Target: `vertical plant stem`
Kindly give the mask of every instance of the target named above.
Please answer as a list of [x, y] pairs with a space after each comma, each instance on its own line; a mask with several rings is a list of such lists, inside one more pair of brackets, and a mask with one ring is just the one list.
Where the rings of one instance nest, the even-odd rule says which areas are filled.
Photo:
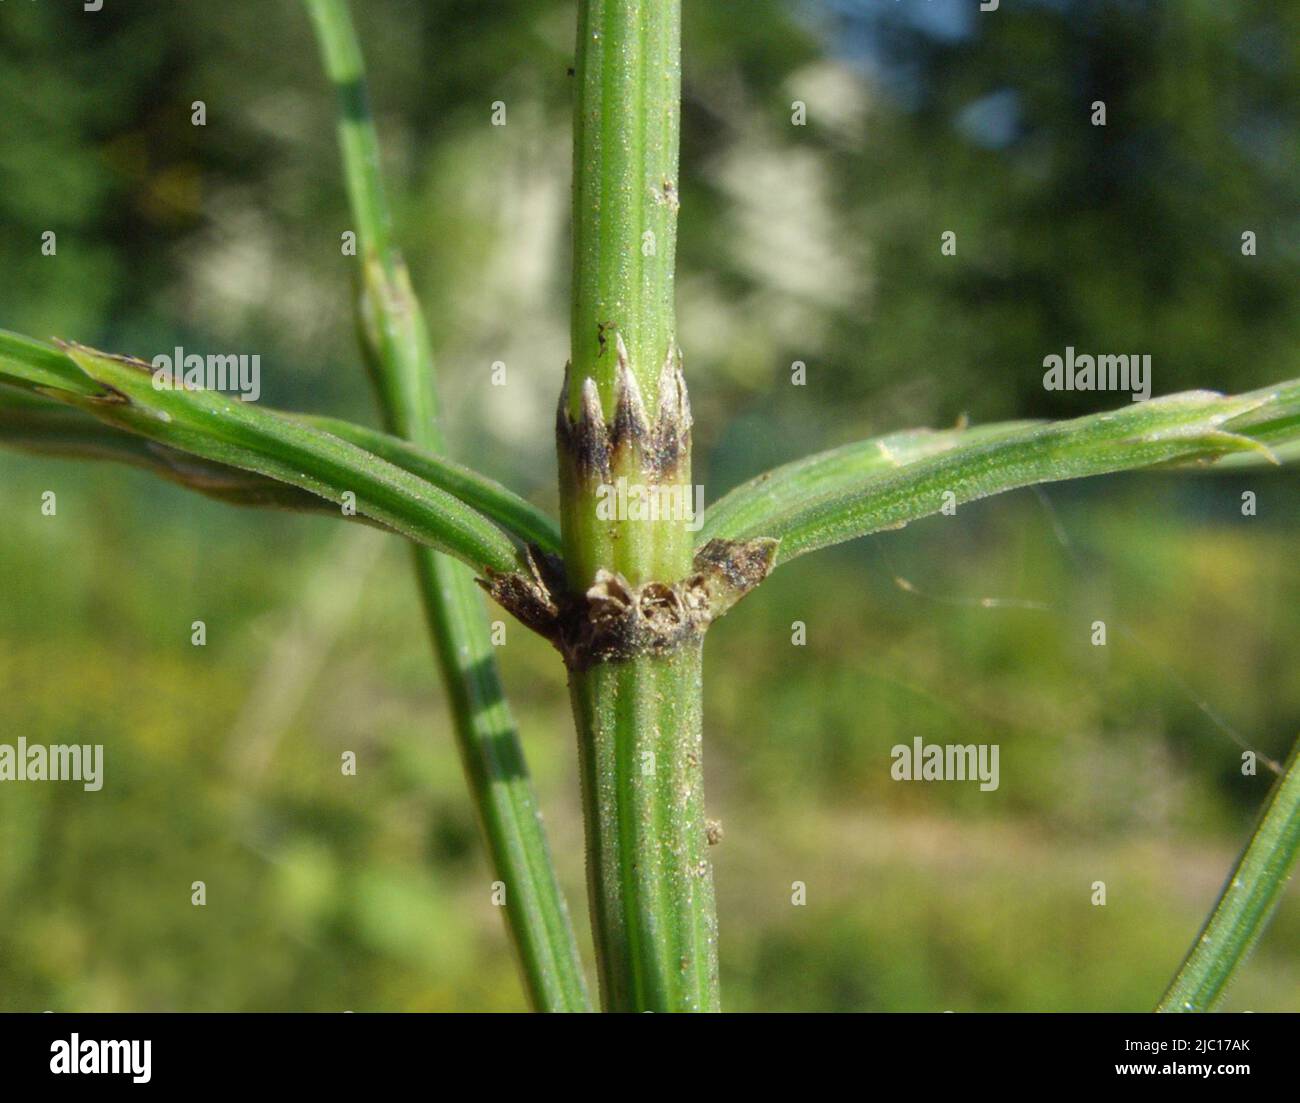
[[[482, 597], [468, 567], [426, 548], [412, 548], [422, 600], [452, 709], [458, 747], [497, 877], [506, 885], [506, 920], [523, 967], [527, 991], [534, 1008], [553, 1012], [591, 1009], [567, 907], [556, 876], [516, 728], [500, 681]], [[363, 64], [346, 0], [305, 0], [319, 39], [326, 70], [340, 98], [339, 138], [362, 259], [360, 316], [363, 341], [392, 431], [434, 452], [442, 452], [443, 440], [437, 424], [433, 359], [427, 329], [400, 253], [391, 242], [389, 213], [382, 189], [377, 138], [368, 106]]]
[[[622, 338], [649, 410], [655, 408], [661, 364], [675, 342], [674, 281], [678, 195], [677, 181], [680, 108], [680, 0], [580, 0], [575, 73], [577, 96], [574, 127], [574, 267], [571, 329], [573, 378], [595, 380], [607, 415], [613, 411], [615, 335]], [[570, 410], [577, 416], [579, 397], [570, 393]]]
[[701, 638], [694, 633], [648, 641], [627, 630], [651, 599], [671, 602], [667, 589], [688, 576], [693, 563], [688, 518], [680, 508], [652, 520], [611, 507], [619, 481], [633, 492], [676, 492], [678, 503], [690, 502], [690, 416], [676, 343], [673, 297], [680, 89], [680, 8], [677, 0], [584, 0], [579, 5], [576, 75], [572, 357], [561, 405], [558, 447], [567, 584], [578, 608], [615, 607], [631, 618], [609, 636], [605, 651], [570, 654], [570, 687], [582, 762], [590, 901], [604, 1007], [613, 1010], [717, 1010], [716, 917], [703, 811]]
[[1249, 842], [1235, 866], [1211, 914], [1156, 1010], [1175, 1012], [1210, 1010], [1221, 998], [1235, 972], [1249, 954], [1281, 896], [1300, 851], [1300, 741], [1292, 750], [1281, 779], [1276, 783]]
[[571, 676], [571, 691], [581, 750], [592, 918], [604, 1007], [616, 1011], [718, 1011], [716, 912], [703, 818], [701, 714], [701, 649], [698, 641], [667, 655], [601, 663]]

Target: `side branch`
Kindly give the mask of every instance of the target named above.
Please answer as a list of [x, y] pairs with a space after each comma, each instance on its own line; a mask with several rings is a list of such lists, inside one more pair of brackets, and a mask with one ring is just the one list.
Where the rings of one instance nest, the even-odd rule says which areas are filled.
[[697, 539], [750, 539], [764, 535], [781, 540], [779, 562], [859, 536], [900, 527], [945, 508], [1029, 485], [1158, 466], [1220, 460], [1272, 464], [1293, 458], [1300, 439], [1300, 379], [1239, 396], [1196, 391], [1154, 399], [1109, 412], [1057, 423], [1019, 423], [933, 433], [924, 430], [873, 439], [795, 462], [761, 476], [725, 496], [709, 510]]
[[1298, 741], [1258, 820], [1250, 841], [1234, 867], [1211, 914], [1158, 1007], [1163, 1013], [1211, 1010], [1223, 994], [1236, 970], [1250, 953], [1278, 903], [1300, 852], [1300, 745]]
[[455, 555], [476, 569], [510, 569], [524, 563], [515, 544], [531, 543], [557, 552], [560, 538], [554, 521], [508, 489], [470, 469], [383, 433], [339, 420], [289, 414], [232, 399], [216, 392], [157, 386], [154, 368], [142, 361], [67, 343], [59, 349], [0, 330], [0, 440], [32, 450], [119, 460], [149, 469], [175, 482], [229, 502], [355, 517]]

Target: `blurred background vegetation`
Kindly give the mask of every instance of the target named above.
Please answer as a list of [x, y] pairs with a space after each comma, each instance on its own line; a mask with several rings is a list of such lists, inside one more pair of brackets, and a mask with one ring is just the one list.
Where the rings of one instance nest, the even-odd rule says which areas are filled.
[[[1197, 930], [1271, 782], [1242, 775], [1233, 736], [1278, 759], [1300, 732], [1300, 477], [1284, 472], [1117, 477], [1011, 495], [789, 565], [710, 633], [707, 705], [709, 810], [726, 832], [716, 852], [725, 1004], [734, 1009], [1146, 1009], [1154, 1003]], [[1124, 396], [1044, 393], [1041, 358], [1064, 349], [1151, 354], [1155, 391], [1252, 388], [1298, 374], [1300, 6], [1128, 0], [1008, 0], [984, 15], [973, 0], [686, 0], [679, 317], [697, 423], [698, 475], [710, 500], [765, 466], [876, 432], [927, 424], [1092, 412]], [[234, 511], [129, 471], [3, 452], [0, 474], [0, 739], [105, 744], [104, 790], [49, 784], [0, 788], [0, 1010], [515, 1009], [523, 1005], [407, 569], [396, 540], [318, 519]], [[173, 347], [261, 354], [265, 403], [376, 421], [352, 338], [346, 213], [327, 92], [304, 15], [294, 0], [112, 0], [93, 16], [72, 5], [0, 3], [0, 326], [150, 357]], [[357, 7], [400, 230], [438, 344], [446, 422], [459, 456], [553, 506], [551, 416], [566, 348], [572, 1], [368, 0]], [[575, 755], [561, 670], [546, 646], [512, 624], [501, 656], [584, 947], [587, 939]], [[1232, 1009], [1296, 1009], [1300, 982], [1300, 900], [1293, 890], [1227, 1002]], [[1001, 788], [892, 783], [889, 748], [914, 739], [1001, 745]], [[1111, 625], [1105, 649], [1088, 643], [1095, 619]], [[44, 489], [58, 492], [58, 518], [39, 514]], [[942, 231], [957, 231], [958, 256], [940, 256]], [[42, 231], [58, 233], [57, 257], [39, 255]], [[807, 387], [789, 386], [793, 360], [808, 364]], [[342, 751], [358, 753], [358, 776], [340, 776]], [[1241, 517], [1244, 489], [1258, 493], [1258, 517]], [[207, 622], [207, 647], [190, 646], [193, 620]], [[192, 881], [207, 882], [207, 907], [190, 905]], [[507, 103], [507, 126], [488, 125], [494, 100]], [[791, 882], [807, 883], [807, 906], [791, 907]], [[1242, 231], [1258, 234], [1258, 256], [1241, 255]], [[1107, 126], [1090, 125], [1093, 100], [1106, 101]], [[1094, 880], [1107, 883], [1106, 907], [1089, 904]], [[191, 126], [192, 101], [206, 102], [207, 126]]]

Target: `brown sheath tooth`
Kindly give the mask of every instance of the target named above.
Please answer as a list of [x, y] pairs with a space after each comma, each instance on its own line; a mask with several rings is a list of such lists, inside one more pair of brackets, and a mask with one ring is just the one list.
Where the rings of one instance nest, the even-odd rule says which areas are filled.
[[614, 334], [616, 358], [613, 385], [614, 410], [608, 421], [604, 416], [598, 386], [592, 377], [582, 382], [579, 415], [575, 420], [569, 412], [569, 388], [572, 384], [571, 365], [566, 364], [565, 382], [557, 416], [557, 432], [564, 452], [583, 476], [608, 478], [613, 468], [629, 461], [648, 478], [656, 480], [674, 479], [684, 474], [683, 463], [689, 459], [691, 416], [685, 381], [681, 368], [681, 352], [675, 345], [670, 348], [659, 373], [655, 418], [650, 418], [643, 393], [621, 334]]
[[550, 556], [533, 546], [528, 546], [525, 550], [528, 571], [502, 572], [487, 569], [486, 578], [475, 579], [495, 600], [527, 626], [559, 646], [561, 630], [560, 618], [561, 612], [556, 595], [564, 594], [562, 567], [557, 557]]
[[588, 469], [609, 476], [611, 444], [609, 430], [605, 418], [596, 381], [589, 377], [584, 381], [582, 389], [582, 411], [579, 423], [579, 432]]
[[583, 382], [581, 393], [581, 410], [576, 423], [563, 408], [560, 429], [560, 439], [563, 445], [562, 452], [567, 452], [567, 458], [581, 478], [596, 475], [607, 478], [609, 474], [610, 448], [609, 432], [604, 418], [597, 386], [594, 379], [588, 378]]
[[780, 541], [769, 538], [757, 538], [743, 541], [712, 539], [696, 552], [693, 565], [696, 573], [690, 581], [691, 587], [701, 593], [711, 621], [720, 618], [738, 601], [763, 581], [775, 565]]
[[650, 425], [639, 383], [631, 369], [620, 336], [619, 341], [619, 353], [615, 377], [615, 409], [612, 430], [611, 448], [616, 453], [629, 448], [634, 457], [639, 457], [644, 450], [650, 434]]
[[630, 370], [630, 356], [621, 333], [616, 333], [616, 358], [618, 370]]
[[693, 421], [688, 392], [683, 372], [679, 366], [676, 370], [676, 380], [679, 397], [679, 418], [683, 434], [689, 434]]
[[581, 391], [581, 410], [579, 420], [579, 431], [586, 435], [598, 435], [604, 440], [608, 434], [597, 382], [589, 376], [583, 383]]
[[571, 361], [566, 361], [564, 369], [564, 375], [556, 412], [556, 427], [557, 437], [562, 440], [570, 439], [570, 418], [568, 413], [571, 375]]
[[658, 423], [662, 425], [677, 417], [683, 393], [679, 387], [681, 375], [676, 362], [675, 349], [670, 349], [661, 368], [658, 383]]
[[645, 464], [661, 478], [673, 479], [681, 473], [681, 466], [689, 451], [690, 414], [685, 381], [680, 368], [680, 351], [673, 346], [660, 371], [658, 407], [657, 415], [644, 451]]

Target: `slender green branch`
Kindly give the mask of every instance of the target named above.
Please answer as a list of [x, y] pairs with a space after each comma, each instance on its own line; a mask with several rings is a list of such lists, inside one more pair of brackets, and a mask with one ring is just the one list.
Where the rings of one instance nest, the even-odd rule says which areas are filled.
[[346, 0], [304, 0], [319, 46], [326, 75], [335, 88], [338, 101], [338, 136], [350, 207], [357, 221], [358, 239], [384, 251], [391, 248], [391, 218], [383, 189], [379, 144], [370, 109], [363, 58]]
[[[529, 998], [538, 1010], [585, 1011], [590, 1005], [567, 907], [558, 883], [517, 731], [501, 684], [482, 601], [470, 573], [448, 558], [415, 548], [415, 565], [432, 637], [451, 702], [460, 753], [497, 875], [507, 885], [506, 918], [523, 967]], [[349, 195], [362, 248], [361, 301], [362, 342], [372, 366], [390, 427], [432, 454], [444, 446], [436, 420], [433, 358], [427, 330], [404, 265], [390, 238], [390, 218], [382, 190], [378, 141], [368, 107], [363, 62], [345, 0], [306, 0], [319, 40], [327, 74], [336, 87], [340, 109], [339, 136]]]
[[962, 431], [899, 434], [849, 446], [800, 461], [759, 477], [721, 499], [707, 514], [697, 540], [700, 545], [713, 538], [742, 539], [764, 536], [779, 539], [778, 563], [817, 549], [880, 530], [898, 527], [951, 506], [1036, 483], [1065, 480], [1157, 465], [1209, 460], [1231, 455], [1276, 464], [1300, 436], [1300, 381], [1291, 381], [1233, 398], [1203, 391], [1178, 394], [1064, 422], [997, 425]]
[[[0, 331], [0, 441], [42, 452], [129, 461], [191, 488], [234, 503], [340, 515], [334, 503], [252, 472], [198, 459], [159, 443], [167, 431], [167, 422], [145, 421], [152, 443], [121, 426], [63, 405], [87, 397], [107, 398], [108, 392], [94, 381], [62, 350]], [[300, 422], [348, 442], [450, 494], [494, 522], [519, 541], [559, 555], [561, 538], [555, 521], [509, 489], [471, 469], [385, 433], [334, 418], [293, 414], [262, 407], [261, 412], [291, 422]], [[90, 405], [104, 419], [116, 414], [112, 405]], [[63, 360], [56, 377], [47, 370], [59, 357]], [[41, 395], [17, 388], [39, 388]], [[49, 382], [58, 377], [58, 388]]]
[[548, 553], [559, 555], [561, 546], [559, 527], [550, 516], [498, 482], [445, 457], [394, 436], [338, 419], [318, 416], [294, 415], [304, 422], [349, 442], [390, 463], [429, 482], [487, 516], [513, 536]]
[[107, 398], [67, 398], [107, 421], [186, 453], [230, 466], [253, 471], [325, 498], [424, 544], [459, 558], [476, 569], [513, 570], [521, 564], [520, 552], [505, 533], [480, 513], [433, 485], [328, 433], [215, 392], [154, 387], [153, 369], [143, 362], [111, 356], [80, 346], [68, 346], [69, 355], [91, 379], [109, 393]]
[[60, 395], [68, 394], [86, 397], [104, 397], [108, 392], [93, 380], [67, 355], [66, 350], [28, 337], [0, 329], [0, 381], [14, 387]]
[[907, 430], [856, 442], [802, 458], [762, 474], [733, 489], [708, 508], [696, 542], [700, 546], [717, 537], [727, 538], [727, 534], [757, 531], [771, 525], [773, 519], [813, 499], [840, 489], [864, 485], [866, 481], [929, 457], [941, 455], [960, 445], [971, 445], [998, 438], [1032, 426], [1032, 422], [1012, 422], [966, 429], [935, 430], [927, 429]]
[[1252, 950], [1282, 894], [1300, 852], [1300, 742], [1297, 743], [1260, 816], [1249, 843], [1235, 865], [1214, 909], [1156, 1010], [1172, 1012], [1210, 1010], [1222, 996], [1234, 974]]
[[[251, 472], [195, 457], [101, 421], [77, 409], [0, 385], [0, 443], [42, 455], [107, 460], [128, 464], [228, 504], [262, 507], [340, 516], [339, 506], [314, 494]], [[362, 514], [355, 519], [369, 521]]]

